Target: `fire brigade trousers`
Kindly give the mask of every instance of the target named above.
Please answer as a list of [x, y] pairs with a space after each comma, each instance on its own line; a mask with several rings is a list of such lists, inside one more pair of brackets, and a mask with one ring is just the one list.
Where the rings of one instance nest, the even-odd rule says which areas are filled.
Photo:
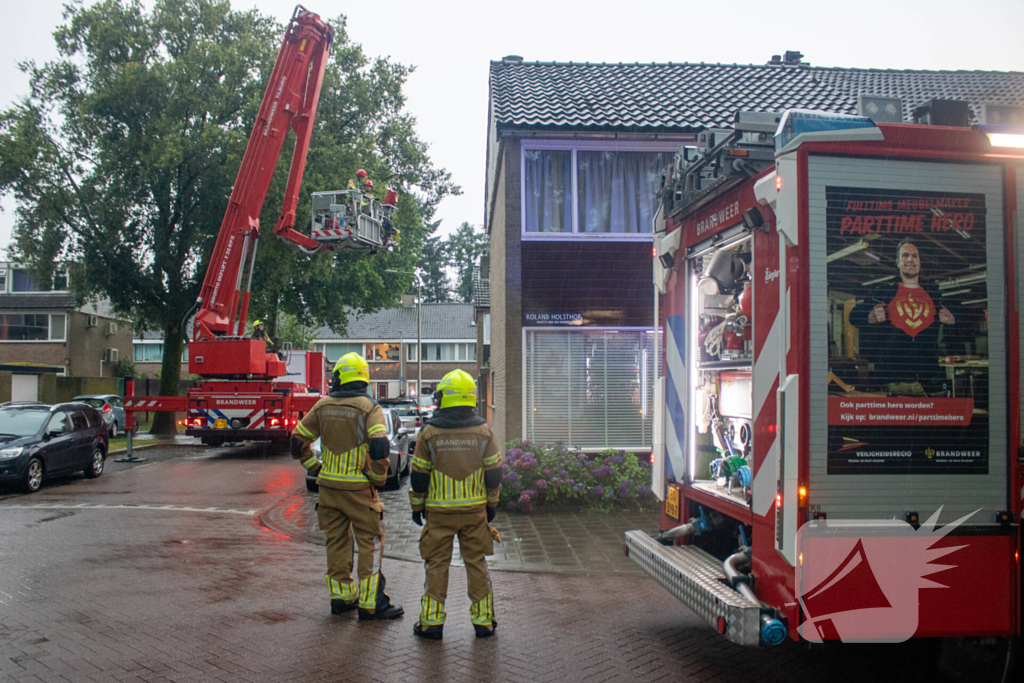
[[470, 616], [473, 623], [491, 627], [494, 620], [493, 596], [484, 555], [493, 554], [493, 539], [488, 528], [485, 506], [480, 506], [479, 510], [468, 512], [442, 512], [428, 511], [425, 525], [420, 537], [420, 549], [426, 570], [425, 593], [421, 601], [421, 611], [419, 621], [422, 626], [440, 625], [445, 622], [446, 614], [444, 606], [447, 595], [450, 563], [452, 558], [454, 537], [458, 536], [461, 554], [467, 574], [468, 594], [471, 601]]
[[[385, 529], [382, 507], [373, 488], [356, 491], [342, 490], [321, 486], [319, 490], [318, 516], [320, 528], [326, 536], [327, 566], [326, 581], [332, 600], [342, 600], [349, 604], [358, 598], [360, 608], [373, 612], [388, 605], [389, 601], [384, 592], [384, 582], [381, 573], [381, 562]], [[358, 586], [351, 576], [353, 565], [353, 535], [358, 549]]]

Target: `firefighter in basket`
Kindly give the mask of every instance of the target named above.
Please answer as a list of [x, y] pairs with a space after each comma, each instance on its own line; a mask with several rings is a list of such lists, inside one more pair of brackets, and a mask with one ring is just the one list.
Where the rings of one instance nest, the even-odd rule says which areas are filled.
[[426, 572], [426, 590], [421, 600], [420, 617], [414, 627], [415, 635], [430, 639], [441, 640], [446, 616], [445, 605], [454, 537], [458, 536], [461, 553], [466, 569], [471, 620], [477, 637], [488, 637], [494, 634], [497, 624], [494, 615], [493, 594], [487, 571], [485, 556], [493, 553], [493, 542], [500, 539], [489, 525], [494, 518], [501, 486], [503, 458], [492, 430], [476, 412], [476, 385], [471, 376], [460, 369], [444, 375], [433, 400], [439, 407], [423, 428], [413, 456], [410, 493], [413, 521], [420, 526], [426, 520], [420, 539], [420, 549]]
[[275, 353], [280, 360], [284, 360], [284, 355], [282, 351], [278, 349], [278, 345], [271, 339], [265, 328], [264, 323], [259, 319], [254, 322], [254, 328], [250, 339], [264, 341], [266, 354]]
[[347, 187], [348, 190], [362, 189], [361, 188], [367, 178], [367, 172], [363, 169], [358, 169], [356, 173], [356, 178], [349, 180]]
[[[358, 620], [395, 619], [405, 614], [402, 607], [392, 604], [385, 590], [386, 583], [381, 567], [385, 530], [383, 515], [385, 507], [378, 497], [377, 488], [385, 483], [389, 464], [390, 448], [382, 409], [367, 393], [369, 374], [367, 361], [357, 353], [348, 353], [340, 358], [333, 369], [330, 393], [311, 408], [292, 433], [291, 452], [309, 472], [318, 473], [319, 500], [317, 508], [319, 524], [326, 537], [327, 564], [326, 583], [330, 594], [331, 614], [338, 614], [358, 608]], [[358, 546], [358, 584], [351, 576], [353, 561], [352, 536]], [[322, 464], [312, 452], [311, 445], [317, 438], [321, 438]]]

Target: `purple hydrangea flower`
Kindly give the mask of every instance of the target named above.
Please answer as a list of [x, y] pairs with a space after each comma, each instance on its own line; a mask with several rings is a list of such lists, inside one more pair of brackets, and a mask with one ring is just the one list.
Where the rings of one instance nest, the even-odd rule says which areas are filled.
[[549, 476], [551, 475], [551, 470], [546, 468], [542, 470], [544, 475]]
[[527, 501], [520, 506], [521, 512], [528, 514], [532, 513], [532, 504]]
[[613, 463], [617, 464], [621, 464], [623, 461], [622, 457], [618, 456], [613, 456], [611, 459]]
[[618, 495], [622, 498], [628, 498], [629, 494], [627, 490], [621, 490]]
[[598, 496], [602, 496], [604, 493], [604, 489], [603, 487], [598, 485], [593, 488], [593, 493]]
[[618, 453], [621, 456], [623, 456], [627, 453], [623, 450], [619, 450]]
[[641, 495], [652, 493], [652, 489], [646, 486], [642, 485], [638, 488], [638, 493]]
[[518, 477], [517, 472], [513, 471], [509, 471], [505, 477], [505, 480], [511, 484], [517, 481]]
[[581, 460], [587, 460], [587, 455], [583, 453], [579, 453], [578, 455], [577, 453], [577, 458]]
[[603, 461], [605, 465], [611, 465], [613, 462], [612, 458], [605, 458], [604, 461]]
[[628, 484], [624, 482], [623, 482], [619, 484], [619, 490], [622, 492], [628, 493]]
[[509, 451], [509, 456], [515, 459], [522, 455], [523, 451], [519, 448], [514, 448]]
[[593, 472], [594, 476], [598, 478], [603, 478], [611, 472], [610, 468], [606, 466], [601, 466]]
[[541, 479], [536, 481], [536, 485], [538, 489], [546, 489], [549, 483], [545, 480]]
[[514, 501], [509, 501], [506, 507], [510, 510], [515, 510], [516, 506], [516, 502]]

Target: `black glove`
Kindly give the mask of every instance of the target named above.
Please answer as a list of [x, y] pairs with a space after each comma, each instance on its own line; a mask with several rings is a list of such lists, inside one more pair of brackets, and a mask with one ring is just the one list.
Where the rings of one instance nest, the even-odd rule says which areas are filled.
[[419, 526], [423, 526], [423, 520], [426, 516], [426, 512], [416, 511], [412, 511], [412, 518], [415, 524]]
[[495, 517], [496, 513], [496, 508], [488, 506], [486, 509], [487, 521], [489, 523], [493, 521]]

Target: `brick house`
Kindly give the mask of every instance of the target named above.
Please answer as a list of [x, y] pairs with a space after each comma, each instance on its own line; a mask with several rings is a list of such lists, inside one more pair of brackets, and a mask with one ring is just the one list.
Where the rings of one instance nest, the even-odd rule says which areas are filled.
[[[153, 378], [158, 378], [158, 374], [162, 367], [163, 355], [163, 332], [151, 331], [144, 332], [136, 332], [133, 342], [133, 357], [138, 377]], [[179, 379], [189, 379], [188, 356], [188, 345], [183, 343], [183, 351]]]
[[455, 303], [427, 303], [422, 306], [421, 354], [417, 352], [417, 310], [412, 296], [405, 295], [402, 306], [360, 316], [350, 315], [346, 331], [338, 333], [324, 326], [316, 330], [309, 350], [324, 352], [330, 368], [343, 354], [354, 351], [363, 355], [369, 363], [371, 394], [377, 398], [394, 398], [400, 395], [413, 396], [417, 391], [418, 355], [423, 357], [422, 378], [425, 392], [432, 393], [443, 376], [454, 369], [461, 369], [477, 377], [477, 328], [473, 304]]
[[53, 283], [38, 283], [30, 269], [14, 262], [0, 262], [0, 363], [27, 363], [62, 369], [59, 374], [81, 377], [103, 377], [112, 375], [114, 362], [132, 351], [132, 327], [118, 319], [103, 300], [79, 305], [68, 289], [66, 271], [58, 271]]
[[611, 64], [527, 62], [515, 55], [490, 64], [485, 210], [485, 227], [490, 239], [491, 343], [488, 384], [493, 397], [491, 421], [499, 440], [558, 441], [588, 449], [612, 448], [647, 449], [652, 444], [654, 375], [652, 245], [660, 175], [680, 147], [695, 147], [703, 130], [730, 128], [737, 110], [774, 111], [797, 107], [856, 114], [861, 94], [901, 98], [903, 120], [911, 121], [916, 108], [934, 98], [968, 101], [975, 121], [983, 104], [1024, 105], [1024, 73], [976, 72], [934, 72], [810, 67], [794, 52], [764, 65], [686, 64]]

